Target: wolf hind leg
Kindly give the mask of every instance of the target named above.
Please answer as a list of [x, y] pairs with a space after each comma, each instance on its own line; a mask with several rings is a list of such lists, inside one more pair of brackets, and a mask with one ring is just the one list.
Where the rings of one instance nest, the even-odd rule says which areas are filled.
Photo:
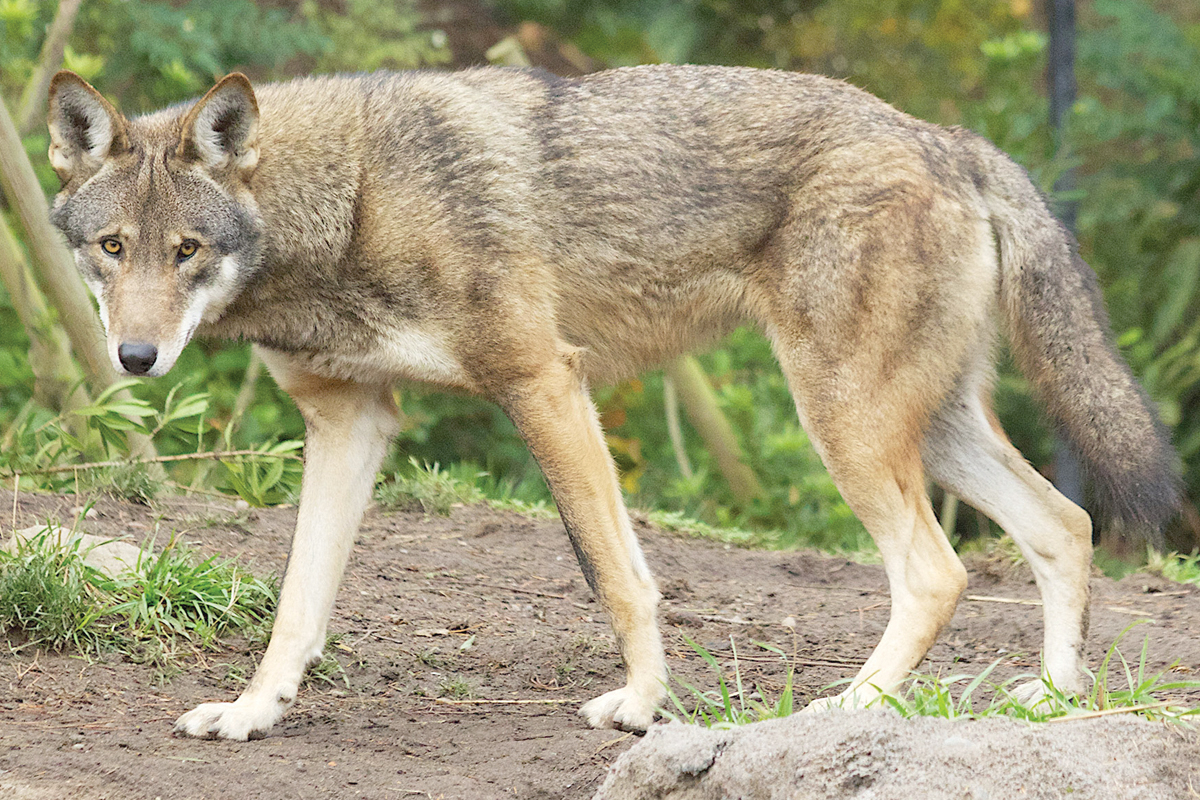
[[938, 525], [924, 487], [923, 475], [916, 455], [875, 461], [884, 454], [862, 447], [855, 458], [843, 454], [825, 458], [844, 498], [858, 516], [879, 548], [890, 587], [891, 613], [882, 638], [847, 688], [838, 697], [817, 699], [810, 706], [813, 711], [832, 706], [865, 707], [884, 693], [891, 693], [918, 666], [953, 613], [968, 580], [965, 569]]
[[818, 699], [809, 706], [812, 711], [833, 706], [862, 707], [895, 689], [918, 666], [953, 613], [967, 582], [967, 572], [940, 528], [927, 495], [919, 450], [921, 414], [912, 411], [924, 401], [923, 387], [904, 381], [878, 383], [875, 388], [843, 393], [840, 402], [829, 402], [822, 394], [831, 388], [811, 379], [814, 371], [786, 352], [780, 358], [793, 389], [802, 421], [839, 491], [877, 544], [889, 583], [891, 599], [890, 618], [881, 639], [848, 687], [839, 696]]
[[[1011, 536], [1032, 568], [1043, 601], [1044, 635], [1042, 675], [1057, 689], [1072, 694], [1087, 690], [1082, 656], [1088, 625], [1089, 576], [1092, 552], [1090, 519], [1087, 513], [1062, 495], [1024, 459], [1003, 433], [985, 398], [985, 382], [977, 380], [973, 386], [969, 382], [933, 416], [923, 447], [923, 458], [929, 476], [944, 488], [985, 513]], [[1042, 691], [1042, 680], [1022, 687], [1023, 699], [1031, 699]]]

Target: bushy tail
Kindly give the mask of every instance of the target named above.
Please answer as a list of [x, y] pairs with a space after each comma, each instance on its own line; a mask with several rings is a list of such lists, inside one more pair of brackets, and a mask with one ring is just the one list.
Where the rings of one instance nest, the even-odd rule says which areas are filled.
[[1152, 405], [1112, 343], [1107, 315], [1095, 274], [1078, 256], [1073, 236], [1052, 216], [1043, 198], [1020, 167], [986, 141], [972, 137], [970, 147], [984, 177], [982, 187], [1000, 252], [1000, 298], [1014, 354], [1022, 372], [1031, 380], [1059, 432], [1079, 456], [1091, 478], [1102, 525], [1116, 520], [1161, 548], [1161, 527], [1177, 513], [1181, 496], [1177, 457]]

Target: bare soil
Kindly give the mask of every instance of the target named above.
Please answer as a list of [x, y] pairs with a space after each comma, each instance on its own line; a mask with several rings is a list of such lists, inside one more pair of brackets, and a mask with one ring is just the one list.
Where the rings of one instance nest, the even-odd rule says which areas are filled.
[[[621, 684], [622, 670], [606, 621], [581, 576], [561, 523], [474, 506], [456, 509], [448, 518], [405, 512], [370, 511], [349, 566], [330, 627], [338, 666], [308, 680], [292, 710], [265, 740], [240, 743], [178, 739], [171, 734], [173, 719], [199, 702], [234, 698], [266, 646], [258, 640], [231, 640], [221, 650], [179, 655], [180, 673], [165, 677], [160, 668], [114, 655], [99, 660], [20, 647], [15, 638], [0, 656], [0, 795], [19, 798], [471, 798], [591, 798], [609, 766], [637, 737], [587, 729], [574, 712], [586, 700]], [[752, 642], [768, 642], [795, 656], [798, 704], [821, 694], [828, 684], [851, 676], [881, 635], [890, 610], [883, 569], [811, 552], [751, 551], [665, 532], [638, 521], [639, 535], [665, 595], [660, 616], [672, 671], [698, 686], [715, 689], [715, 677], [684, 641], [689, 636], [730, 664], [734, 639], [743, 676], [773, 698], [783, 686], [787, 666]], [[928, 673], [977, 673], [1000, 658], [999, 678], [1036, 669], [1042, 626], [1036, 590], [1028, 569], [1004, 559], [969, 558], [971, 599], [965, 599], [923, 666]], [[200, 550], [234, 556], [260, 574], [283, 571], [295, 509], [267, 509], [238, 514], [225, 502], [172, 498], [152, 508], [101, 499], [82, 528], [90, 533], [143, 540], [157, 529], [160, 543], [174, 530]], [[1092, 666], [1124, 627], [1140, 618], [1153, 619], [1129, 635], [1123, 649], [1133, 659], [1148, 636], [1150, 670], [1174, 667], [1184, 678], [1200, 668], [1200, 590], [1140, 574], [1117, 582], [1093, 577]], [[5, 529], [73, 518], [78, 498], [22, 494], [0, 493]], [[1193, 753], [1200, 756], [1193, 734], [1178, 732]], [[1200, 758], [1178, 766], [1191, 776]]]

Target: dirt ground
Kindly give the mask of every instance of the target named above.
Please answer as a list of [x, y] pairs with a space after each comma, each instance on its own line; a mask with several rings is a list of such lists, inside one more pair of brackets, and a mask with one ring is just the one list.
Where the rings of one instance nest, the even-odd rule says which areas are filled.
[[[479, 506], [456, 509], [449, 518], [371, 510], [347, 572], [331, 625], [339, 667], [309, 680], [291, 711], [265, 740], [241, 743], [177, 739], [171, 734], [173, 719], [199, 702], [232, 699], [254, 668], [264, 644], [234, 641], [220, 651], [182, 657], [183, 671], [166, 681], [156, 668], [114, 656], [100, 660], [7, 647], [0, 657], [0, 795], [19, 798], [470, 798], [590, 798], [611, 762], [634, 743], [634, 736], [586, 729], [574, 712], [582, 702], [620, 684], [622, 672], [607, 623], [585, 585], [559, 520], [533, 520]], [[729, 663], [735, 641], [743, 676], [774, 696], [783, 685], [786, 667], [752, 641], [769, 642], [795, 657], [798, 704], [818, 695], [829, 683], [851, 676], [882, 633], [890, 609], [882, 568], [809, 552], [754, 552], [656, 530], [638, 521], [639, 535], [665, 596], [660, 614], [671, 671], [704, 688], [715, 688], [715, 677], [684, 641], [689, 636]], [[1035, 588], [1028, 570], [1002, 558], [970, 560], [971, 584], [956, 615], [922, 667], [928, 673], [978, 672], [1002, 657], [1001, 677], [1035, 669], [1042, 628]], [[238, 514], [226, 503], [171, 498], [153, 509], [101, 499], [83, 530], [106, 536], [127, 535], [139, 541], [158, 528], [160, 543], [174, 530], [200, 550], [235, 556], [260, 574], [283, 570], [295, 509], [270, 509]], [[1200, 590], [1139, 574], [1120, 582], [1094, 577], [1090, 661], [1094, 666], [1118, 633], [1137, 618], [1154, 620], [1131, 633], [1123, 649], [1133, 658], [1148, 635], [1150, 668], [1192, 674], [1200, 667]], [[0, 493], [3, 532], [53, 519], [71, 521], [77, 498], [22, 494]]]

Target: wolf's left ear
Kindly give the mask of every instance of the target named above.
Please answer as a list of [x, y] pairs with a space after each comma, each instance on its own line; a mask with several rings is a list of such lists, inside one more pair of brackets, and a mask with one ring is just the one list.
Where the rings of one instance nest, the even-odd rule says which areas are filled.
[[63, 69], [51, 79], [48, 96], [48, 125], [50, 134], [49, 159], [64, 185], [77, 178], [87, 178], [96, 172], [106, 158], [121, 152], [128, 146], [125, 119], [102, 95], [75, 73]]
[[258, 106], [249, 79], [241, 73], [233, 73], [222, 79], [188, 112], [183, 121], [181, 139], [177, 152], [178, 157], [199, 161], [212, 171], [234, 170], [243, 178], [248, 177], [258, 163]]

